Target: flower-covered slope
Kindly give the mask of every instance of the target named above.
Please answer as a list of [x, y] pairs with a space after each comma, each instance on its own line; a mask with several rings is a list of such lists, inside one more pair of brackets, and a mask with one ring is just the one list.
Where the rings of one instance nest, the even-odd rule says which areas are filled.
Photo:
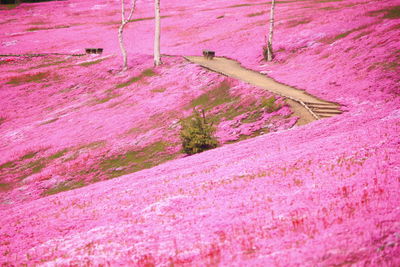
[[[346, 265], [395, 266], [400, 265], [400, 199], [400, 159], [399, 64], [399, 1], [278, 1], [276, 9], [275, 62], [266, 64], [261, 58], [269, 5], [261, 1], [171, 1], [163, 4], [163, 53], [175, 55], [198, 54], [204, 48], [214, 49], [218, 54], [233, 58], [280, 81], [305, 90], [324, 99], [340, 103], [346, 112], [342, 115], [228, 145], [196, 155], [173, 160], [152, 168], [32, 201], [35, 192], [24, 187], [12, 191], [14, 203], [5, 203], [0, 220], [0, 261], [7, 265], [83, 265], [115, 264], [145, 266], [159, 265], [284, 266]], [[126, 76], [117, 76], [120, 61], [114, 56], [92, 65], [89, 72], [79, 59], [67, 58], [59, 72], [38, 69], [20, 80], [18, 73], [8, 71], [55, 62], [9, 62], [1, 64], [3, 81], [8, 84], [2, 88], [5, 118], [1, 125], [3, 169], [11, 170], [21, 162], [40, 172], [27, 184], [36, 185], [48, 180], [71, 156], [73, 164], [61, 172], [66, 177], [82, 164], [90, 165], [90, 154], [118, 155], [126, 152], [136, 138], [124, 137], [127, 132], [140, 136], [128, 114], [136, 120], [155, 114], [162, 125], [173, 126], [174, 116], [160, 116], [170, 109], [191, 113], [183, 108], [202, 93], [195, 89], [211, 83], [218, 87], [225, 79], [177, 59], [164, 58], [165, 66], [144, 72], [151, 67], [151, 57], [138, 55], [152, 53], [152, 1], [138, 1], [137, 19], [126, 31], [132, 69]], [[17, 7], [4, 12], [11, 27], [5, 27], [1, 49], [13, 53], [35, 52], [39, 49], [76, 53], [84, 46], [101, 46], [117, 55], [119, 45], [113, 35], [118, 25], [118, 7], [114, 1], [58, 1]], [[157, 143], [166, 130], [155, 128], [140, 139], [149, 144]], [[33, 19], [46, 20], [52, 29], [30, 29]], [[67, 131], [51, 135], [44, 130], [60, 129], [52, 124], [70, 125]], [[17, 16], [35, 14], [27, 24], [16, 23]], [[150, 152], [165, 151], [168, 145], [158, 143]], [[155, 102], [135, 103], [149, 95]], [[126, 87], [133, 77], [141, 77], [139, 85], [134, 82]], [[39, 99], [47, 102], [38, 108], [35, 104]], [[74, 152], [60, 150], [78, 146]], [[30, 97], [17, 88], [32, 92]], [[105, 161], [116, 171], [113, 161]], [[185, 102], [179, 94], [188, 93]], [[41, 131], [34, 130], [42, 120]], [[161, 112], [154, 112], [152, 105], [156, 105]], [[46, 156], [37, 159], [36, 151]], [[27, 200], [18, 204], [24, 193]], [[57, 94], [66, 89], [65, 96]], [[183, 92], [172, 89], [183, 87]], [[242, 84], [236, 88], [248, 89]], [[108, 113], [110, 108], [119, 112]]]

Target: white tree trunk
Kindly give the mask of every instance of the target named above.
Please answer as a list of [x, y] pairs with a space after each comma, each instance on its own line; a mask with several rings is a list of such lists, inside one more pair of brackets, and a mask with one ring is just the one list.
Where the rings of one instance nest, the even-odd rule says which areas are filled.
[[122, 23], [119, 28], [118, 32], [118, 36], [119, 42], [120, 47], [123, 58], [123, 66], [122, 70], [124, 71], [127, 70], [127, 53], [124, 45], [123, 36], [123, 31], [126, 24]]
[[270, 16], [269, 35], [267, 46], [267, 61], [272, 61], [273, 57], [273, 50], [272, 46], [273, 36], [274, 18], [275, 2], [275, 0], [272, 0], [271, 5]]
[[132, 17], [134, 10], [135, 10], [136, 0], [132, 0], [132, 6], [127, 18], [126, 19], [125, 12], [125, 1], [121, 0], [121, 24], [118, 30], [118, 38], [121, 51], [123, 58], [123, 66], [122, 70], [124, 71], [127, 70], [128, 66], [127, 61], [127, 52], [125, 48], [123, 37], [123, 32], [125, 27], [127, 23], [129, 23]]
[[160, 0], [154, 0], [155, 2], [155, 28], [154, 47], [154, 65], [157, 66], [163, 63], [161, 62], [160, 47]]

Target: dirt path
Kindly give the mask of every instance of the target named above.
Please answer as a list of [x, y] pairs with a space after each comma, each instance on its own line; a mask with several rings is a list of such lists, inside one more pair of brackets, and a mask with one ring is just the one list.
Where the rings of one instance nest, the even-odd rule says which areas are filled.
[[228, 59], [220, 57], [216, 57], [211, 60], [198, 56], [187, 56], [186, 59], [213, 71], [244, 81], [251, 84], [265, 89], [269, 91], [287, 98], [287, 102], [292, 108], [295, 115], [300, 117], [299, 123], [300, 125], [308, 123], [312, 121], [337, 115], [342, 113], [338, 104], [322, 100], [303, 91], [277, 82], [270, 78], [257, 72], [243, 68], [238, 62]]

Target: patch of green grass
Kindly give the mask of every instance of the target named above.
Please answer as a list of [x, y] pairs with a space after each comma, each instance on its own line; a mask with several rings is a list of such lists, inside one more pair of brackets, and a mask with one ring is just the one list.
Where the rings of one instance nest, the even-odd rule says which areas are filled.
[[157, 75], [157, 73], [152, 69], [145, 69], [140, 75], [130, 78], [130, 79], [123, 83], [117, 84], [116, 87], [117, 88], [119, 89], [120, 88], [126, 87], [140, 80], [144, 77], [151, 77]]
[[316, 2], [318, 3], [322, 3], [335, 2], [340, 2], [344, 0], [320, 0]]
[[145, 169], [153, 167], [164, 162], [172, 159], [177, 156], [173, 154], [169, 154], [165, 153], [165, 149], [171, 144], [161, 141], [159, 141], [145, 147], [139, 150], [135, 150], [129, 151], [123, 154], [104, 159], [100, 164], [100, 167], [103, 172], [106, 172], [110, 179], [112, 178]]
[[191, 101], [191, 102], [187, 107], [186, 105], [186, 109], [199, 107], [207, 111], [219, 105], [226, 103], [233, 102], [236, 98], [231, 96], [229, 93], [230, 87], [231, 87], [228, 81], [224, 80], [226, 81], [221, 82], [218, 86], [207, 92], [201, 95], [195, 99]]
[[355, 40], [360, 39], [362, 37], [370, 34], [374, 32], [371, 30], [370, 31], [366, 31], [362, 32], [351, 39]]
[[372, 11], [367, 13], [367, 15], [374, 16], [384, 14], [383, 18], [386, 19], [399, 19], [400, 17], [400, 6], [393, 6], [388, 8]]
[[58, 65], [64, 63], [68, 62], [66, 61], [68, 60], [59, 60], [61, 61], [56, 61], [49, 63], [43, 64], [30, 68], [31, 69], [45, 68], [46, 67]]
[[313, 20], [305, 18], [307, 19], [299, 20], [292, 20], [287, 22], [286, 26], [289, 28], [296, 27], [296, 26], [310, 23]]
[[107, 102], [111, 100], [120, 96], [120, 94], [115, 93], [111, 91], [107, 93], [109, 94], [108, 95], [102, 98], [96, 99], [93, 104], [95, 105], [100, 104], [106, 103]]
[[14, 161], [10, 161], [5, 163], [1, 165], [0, 166], [0, 170], [8, 168], [13, 168], [15, 166], [15, 162]]
[[94, 142], [83, 145], [78, 148], [78, 150], [85, 149], [96, 149], [102, 147], [104, 147], [106, 145], [106, 141], [94, 141]]
[[41, 123], [40, 125], [44, 125], [52, 123], [58, 120], [58, 118], [55, 118], [51, 119]]
[[3, 191], [8, 191], [11, 187], [11, 185], [6, 183], [0, 183], [0, 192]]
[[129, 81], [127, 81], [119, 84], [115, 87], [119, 89], [120, 88], [126, 87], [140, 80], [142, 78], [139, 74], [139, 76], [133, 77], [128, 80]]
[[240, 135], [238, 139], [236, 140], [228, 141], [227, 144], [230, 144], [238, 142], [252, 138], [256, 137], [260, 135], [269, 133], [269, 129], [267, 128], [262, 128], [254, 132], [250, 135]]
[[166, 88], [155, 88], [157, 89], [152, 89], [151, 92], [154, 93], [162, 93], [166, 91]]
[[[264, 2], [251, 4], [238, 4], [229, 6], [226, 8], [234, 8], [250, 6], [265, 6], [267, 4], [271, 4], [271, 3], [269, 0], [268, 2]], [[298, 2], [300, 0], [290, 0], [288, 1], [275, 1], [275, 4], [288, 3], [294, 2]]]
[[32, 32], [33, 31], [50, 30], [57, 29], [70, 28], [70, 26], [68, 25], [58, 25], [60, 26], [48, 27], [32, 27], [27, 29], [26, 31]]
[[400, 17], [400, 6], [395, 6], [391, 8], [386, 10], [386, 14], [384, 16], [385, 19], [399, 19]]
[[62, 192], [71, 190], [76, 189], [82, 187], [86, 185], [83, 181], [78, 181], [70, 182], [66, 181], [68, 182], [63, 182], [54, 187], [47, 190], [42, 193], [43, 196], [47, 196], [56, 194]]
[[0, 4], [0, 10], [8, 10], [16, 8], [19, 4]]
[[125, 133], [130, 135], [133, 134], [137, 134], [142, 132], [143, 131], [142, 129], [137, 127], [134, 127], [130, 129]]
[[[154, 17], [143, 17], [145, 18], [140, 18], [129, 20], [129, 22], [135, 22], [149, 20], [153, 20], [156, 18]], [[172, 16], [160, 16], [161, 19], [170, 17]]]
[[264, 15], [266, 13], [263, 11], [260, 12], [252, 13], [245, 15], [248, 17], [252, 17]]
[[141, 75], [147, 77], [151, 77], [156, 75], [158, 73], [155, 73], [153, 69], [149, 68], [150, 69], [145, 69], [142, 73]]
[[15, 85], [19, 85], [27, 83], [33, 83], [31, 82], [39, 83], [44, 82], [48, 80], [50, 76], [50, 72], [38, 72], [40, 73], [30, 74], [26, 74], [14, 77], [13, 77], [6, 83], [8, 84]]
[[46, 160], [42, 159], [37, 159], [39, 160], [36, 160], [27, 164], [27, 168], [30, 169], [31, 169], [31, 174], [39, 173], [40, 171], [46, 167]]
[[103, 59], [99, 59], [92, 61], [85, 62], [78, 64], [81, 66], [88, 67], [92, 65], [94, 65], [100, 63], [108, 58], [101, 58]]
[[332, 37], [327, 37], [320, 40], [320, 42], [328, 44], [331, 44], [340, 39], [342, 39], [346, 37], [352, 33], [356, 32], [360, 30], [362, 30], [368, 27], [368, 25], [364, 25], [359, 27], [342, 33]]
[[21, 157], [20, 160], [32, 159], [33, 158], [39, 153], [37, 152], [31, 152]]
[[68, 149], [64, 149], [62, 150], [61, 150], [49, 156], [48, 159], [53, 160], [61, 157], [65, 155], [68, 151]]
[[1, 117], [0, 118], [0, 125], [4, 123], [6, 119], [7, 118]]
[[276, 104], [276, 100], [274, 96], [273, 96], [269, 98], [263, 98], [260, 104], [251, 108], [251, 110], [249, 116], [241, 121], [243, 123], [252, 123], [258, 121], [264, 113], [265, 110], [267, 113], [271, 113], [278, 110], [283, 106]]
[[324, 8], [320, 8], [320, 10], [329, 10], [327, 11], [333, 10], [337, 10], [340, 8], [330, 7], [322, 7]]

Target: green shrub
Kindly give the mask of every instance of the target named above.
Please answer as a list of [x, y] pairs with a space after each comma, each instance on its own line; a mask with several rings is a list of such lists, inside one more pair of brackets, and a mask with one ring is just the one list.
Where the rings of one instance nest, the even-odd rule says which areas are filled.
[[194, 110], [194, 116], [190, 120], [181, 122], [182, 128], [180, 134], [181, 139], [182, 143], [182, 151], [187, 154], [191, 155], [192, 154], [198, 153], [214, 148], [218, 146], [218, 142], [214, 136], [215, 129], [212, 124], [209, 124], [206, 119], [203, 109], [201, 114], [196, 110]]

